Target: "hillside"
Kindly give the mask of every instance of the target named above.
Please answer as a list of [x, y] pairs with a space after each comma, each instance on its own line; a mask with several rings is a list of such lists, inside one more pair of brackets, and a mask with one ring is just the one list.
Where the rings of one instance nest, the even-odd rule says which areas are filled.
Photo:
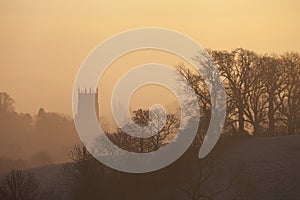
[[[233, 185], [231, 194], [223, 193], [219, 195], [216, 199], [232, 199], [232, 192], [236, 198], [241, 199], [300, 199], [300, 135], [293, 136], [268, 137], [262, 138], [248, 138], [240, 139], [234, 142], [227, 144], [222, 153], [222, 159], [225, 164], [219, 169], [234, 169], [238, 166], [242, 166], [240, 175]], [[61, 194], [69, 192], [69, 186], [64, 185], [65, 181], [61, 175], [61, 170], [62, 165], [58, 164], [39, 168], [30, 169], [39, 179], [43, 188], [50, 190], [58, 188]], [[222, 182], [222, 174], [217, 176], [218, 182]]]

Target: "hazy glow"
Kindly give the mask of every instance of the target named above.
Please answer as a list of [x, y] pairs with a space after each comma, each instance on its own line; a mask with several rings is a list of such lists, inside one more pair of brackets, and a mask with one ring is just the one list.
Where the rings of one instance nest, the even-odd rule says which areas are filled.
[[[0, 91], [6, 91], [14, 97], [17, 103], [17, 110], [24, 112], [37, 112], [39, 107], [43, 107], [47, 110], [71, 114], [71, 97], [73, 82], [78, 68], [83, 60], [97, 44], [113, 34], [133, 28], [148, 26], [159, 26], [174, 29], [184, 33], [194, 38], [207, 48], [218, 49], [232, 49], [238, 47], [246, 48], [260, 52], [269, 52], [300, 51], [300, 42], [299, 38], [300, 32], [299, 22], [300, 16], [300, 2], [296, 0], [269, 0], [263, 1], [255, 0], [249, 1], [227, 0], [193, 0], [189, 1], [165, 0], [140, 1], [136, 0], [116, 1], [107, 0], [103, 1], [91, 1], [87, 3], [82, 1], [41, 1], [33, 0], [25, 1], [4, 0], [0, 1], [0, 25], [1, 29], [0, 46]], [[154, 57], [151, 53], [141, 58], [136, 62], [149, 62]], [[166, 58], [162, 60], [173, 66], [177, 61]], [[114, 71], [111, 79], [115, 80], [115, 75], [121, 74], [119, 69]], [[119, 65], [134, 65], [136, 61], [131, 61]], [[137, 104], [141, 103], [137, 94]]]

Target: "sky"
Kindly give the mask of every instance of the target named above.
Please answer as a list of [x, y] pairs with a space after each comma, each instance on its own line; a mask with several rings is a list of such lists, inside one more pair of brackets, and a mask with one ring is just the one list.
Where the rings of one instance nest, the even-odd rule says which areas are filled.
[[[114, 0], [70, 1], [46, 0], [42, 1], [34, 0], [21, 1], [9, 0], [0, 0], [0, 91], [8, 92], [16, 101], [16, 109], [20, 112], [37, 113], [41, 106], [48, 111], [57, 112], [72, 115], [72, 89], [76, 74], [81, 64], [91, 50], [98, 44], [109, 37], [122, 31], [136, 28], [153, 26], [173, 29], [192, 37], [206, 48], [231, 50], [238, 47], [242, 47], [261, 53], [282, 53], [286, 51], [300, 51], [300, 28], [299, 24], [300, 16], [300, 0], [247, 0], [243, 1], [237, 0], [153, 0], [149, 1], [133, 0], [118, 1]], [[132, 55], [131, 59], [122, 58], [113, 64], [111, 72], [106, 75], [106, 81], [102, 81], [101, 87], [108, 86], [100, 90], [100, 98], [109, 100], [109, 90], [112, 84], [126, 67], [140, 63], [155, 60], [174, 66], [178, 63], [178, 59], [168, 55], [163, 54], [156, 55], [152, 52], [146, 52], [139, 54]], [[156, 101], [156, 96], [151, 95], [145, 99], [146, 88], [134, 97], [136, 106], [148, 105]], [[160, 94], [166, 95], [164, 104], [172, 103], [172, 95], [160, 88]], [[151, 94], [158, 89], [153, 87], [146, 92]]]

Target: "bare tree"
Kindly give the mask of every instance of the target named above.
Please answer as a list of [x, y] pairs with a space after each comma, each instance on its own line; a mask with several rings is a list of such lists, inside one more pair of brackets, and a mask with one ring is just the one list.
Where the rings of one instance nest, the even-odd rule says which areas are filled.
[[[133, 111], [134, 116], [133, 117], [133, 121], [138, 125], [141, 127], [142, 135], [145, 134], [142, 132], [146, 131], [144, 129], [144, 127], [148, 125], [150, 120], [149, 115], [149, 110], [145, 110], [139, 109], [135, 111]], [[145, 144], [144, 137], [143, 139], [142, 137], [138, 139], [139, 147], [139, 152], [145, 152]]]
[[[187, 66], [183, 63], [179, 63], [176, 67], [177, 71], [180, 75], [180, 79], [178, 80], [182, 80], [186, 81], [196, 94], [198, 100], [197, 104], [198, 103], [200, 110], [199, 130], [197, 136], [196, 134], [196, 139], [199, 145], [200, 142], [201, 143], [205, 136], [206, 131], [207, 131], [210, 120], [211, 112], [211, 106], [210, 95], [208, 89], [204, 80], [201, 75], [195, 71], [194, 71]], [[201, 59], [201, 55], [195, 55], [193, 59], [197, 63], [201, 64], [202, 60]], [[185, 93], [182, 95], [186, 95], [185, 91], [182, 91]]]
[[276, 104], [280, 112], [284, 116], [283, 120], [287, 125], [287, 130], [288, 134], [295, 134], [296, 128], [297, 115], [299, 115], [300, 111], [300, 103], [299, 99], [300, 93], [300, 55], [297, 53], [287, 53], [282, 56], [282, 60], [284, 67], [282, 73], [284, 77], [284, 85], [283, 92], [277, 93], [277, 97]]
[[24, 172], [20, 170], [15, 170], [5, 176], [5, 178], [1, 181], [0, 186], [0, 199], [5, 200], [39, 200], [41, 197], [41, 195], [39, 183], [32, 174], [28, 172]]
[[153, 148], [151, 149], [154, 151], [158, 150], [159, 148], [164, 146], [168, 144], [170, 141], [175, 135], [178, 130], [179, 125], [179, 121], [175, 114], [167, 114], [166, 119], [166, 123], [160, 131], [159, 128], [161, 125], [158, 124], [161, 123], [160, 116], [159, 118], [160, 113], [159, 113], [154, 114], [158, 117], [155, 117], [156, 121], [156, 123], [154, 123], [154, 125], [156, 129], [156, 134], [152, 137], [150, 139]]
[[[80, 144], [75, 144], [69, 154], [69, 158], [70, 158], [72, 162], [65, 165], [64, 164], [63, 171], [64, 175], [69, 178], [73, 182], [82, 181], [83, 179], [81, 178], [85, 178], [89, 179], [91, 177], [95, 176], [96, 173], [99, 169], [100, 163], [96, 160], [93, 157], [88, 151], [84, 145]], [[85, 175], [82, 177], [80, 176]]]
[[266, 89], [264, 82], [264, 72], [263, 70], [265, 62], [265, 59], [262, 58], [257, 56], [255, 60], [254, 59], [253, 70], [252, 75], [253, 83], [250, 87], [249, 91], [246, 97], [247, 101], [245, 105], [245, 113], [246, 121], [253, 126], [253, 135], [258, 135], [263, 133], [262, 126], [266, 119], [266, 113], [268, 105], [268, 97]]
[[218, 68], [223, 79], [227, 95], [229, 99], [231, 105], [235, 108], [236, 112], [234, 110], [231, 115], [237, 114], [237, 118], [239, 133], [245, 133], [245, 109], [247, 106], [248, 100], [251, 90], [251, 88], [256, 81], [255, 72], [254, 67], [257, 56], [254, 52], [238, 48], [230, 53], [225, 51], [212, 51], [211, 54]]
[[76, 144], [70, 152], [69, 156], [72, 162], [69, 162], [64, 165], [62, 169], [62, 174], [65, 178], [67, 185], [71, 185], [71, 199], [94, 199], [98, 198], [109, 199], [109, 197], [116, 195], [120, 195], [113, 192], [113, 184], [115, 183], [114, 179], [118, 174], [117, 172], [105, 166], [93, 157], [88, 151], [84, 145], [80, 144]]
[[8, 93], [4, 92], [0, 92], [0, 115], [1, 115], [13, 112], [15, 109], [14, 105], [15, 101], [14, 100]]
[[[179, 63], [176, 67], [179, 73], [183, 79], [189, 83], [189, 85], [194, 91], [199, 101], [200, 110], [201, 114], [206, 116], [207, 115], [209, 110], [210, 110], [211, 105], [209, 92], [208, 90], [205, 82], [201, 75], [189, 68], [183, 63]], [[200, 57], [196, 55], [194, 59], [196, 63], [197, 62], [201, 62]]]
[[[139, 152], [139, 153], [155, 151], [169, 143], [171, 139], [175, 137], [177, 130], [179, 126], [179, 121], [176, 115], [170, 113], [165, 115], [165, 122], [163, 117], [164, 113], [157, 109], [152, 110], [152, 117], [150, 121], [150, 114], [149, 110], [139, 109], [133, 112], [133, 120], [138, 127], [134, 126], [130, 124], [125, 125], [122, 129], [119, 129], [115, 132], [107, 134], [111, 141], [120, 147], [129, 151], [134, 152]], [[142, 138], [144, 137], [135, 137], [128, 134], [130, 131], [134, 132], [138, 132], [142, 135], [145, 135], [147, 133], [153, 133], [154, 135], [150, 137]]]
[[194, 161], [194, 164], [196, 164], [196, 169], [192, 172], [194, 172], [194, 177], [186, 181], [181, 185], [179, 189], [186, 195], [189, 200], [206, 200], [204, 199], [211, 200], [216, 199], [219, 195], [223, 195], [225, 193], [230, 193], [230, 191], [233, 186], [235, 181], [239, 178], [241, 174], [243, 169], [243, 165], [239, 166], [237, 170], [234, 171], [234, 175], [230, 173], [228, 180], [218, 184], [219, 183], [214, 182], [219, 179], [217, 178], [218, 174], [218, 170], [224, 171], [224, 169], [220, 169], [220, 164], [221, 160], [216, 157], [211, 156], [208, 158]]
[[[283, 87], [285, 79], [284, 80], [283, 73], [282, 75], [284, 65], [283, 64], [279, 57], [275, 55], [271, 56], [267, 56], [265, 55], [260, 58], [259, 66], [261, 71], [262, 83], [264, 87], [262, 88], [262, 92], [266, 93], [267, 99], [267, 105], [268, 131], [267, 131], [269, 135], [273, 135], [275, 132], [275, 123], [281, 119], [277, 116], [276, 118], [276, 115], [278, 115], [278, 108], [276, 105], [276, 97], [282, 93], [283, 91]], [[265, 102], [265, 101], [264, 97], [261, 101]]]

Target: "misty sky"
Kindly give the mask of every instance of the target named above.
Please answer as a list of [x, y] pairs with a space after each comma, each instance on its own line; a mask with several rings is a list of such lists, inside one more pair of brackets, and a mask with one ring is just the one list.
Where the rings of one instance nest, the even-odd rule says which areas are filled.
[[[115, 1], [110, 0], [100, 1], [69, 1], [47, 0], [43, 1], [33, 0], [24, 1], [6, 0], [0, 0], [0, 25], [1, 29], [0, 46], [0, 90], [8, 92], [16, 101], [17, 110], [23, 112], [36, 113], [40, 107], [44, 107], [47, 111], [51, 111], [71, 114], [72, 92], [73, 84], [77, 70], [82, 62], [91, 50], [100, 42], [112, 35], [128, 29], [149, 26], [156, 26], [174, 29], [193, 37], [206, 48], [217, 49], [232, 49], [238, 47], [242, 47], [262, 53], [280, 53], [286, 51], [300, 51], [300, 28], [299, 24], [300, 14], [300, 2], [296, 0], [253, 0], [249, 1], [231, 0], [195, 0], [189, 1], [167, 0], [163, 1], [159, 0], [143, 1], [137, 0]], [[99, 97], [108, 100], [110, 85], [130, 66], [147, 62], [159, 61], [172, 66], [181, 61], [171, 55], [151, 52], [137, 53], [116, 61], [103, 80], [105, 87]], [[142, 90], [140, 95], [136, 94], [136, 105], [151, 104], [155, 99], [153, 95], [145, 100]], [[164, 99], [167, 99], [173, 95], [166, 93]], [[162, 88], [161, 95], [165, 92]]]

